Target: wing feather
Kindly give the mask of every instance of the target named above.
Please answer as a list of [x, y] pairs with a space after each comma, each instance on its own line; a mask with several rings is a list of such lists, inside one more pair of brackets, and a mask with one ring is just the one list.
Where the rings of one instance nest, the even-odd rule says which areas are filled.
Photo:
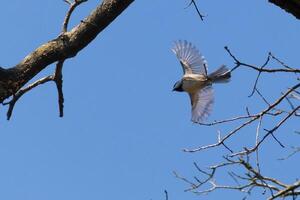
[[207, 118], [210, 114], [212, 110], [214, 101], [213, 89], [212, 86], [206, 86], [205, 88], [201, 89], [194, 93], [191, 93], [189, 94], [191, 99], [192, 109], [192, 118], [191, 120], [196, 123], [200, 123], [207, 119]]
[[185, 40], [183, 41], [180, 40], [176, 41], [174, 46], [172, 50], [176, 55], [180, 62], [183, 68], [183, 73], [186, 74], [194, 73], [195, 74], [202, 74], [207, 75], [207, 62], [204, 57], [201, 54], [192, 43], [188, 42]]

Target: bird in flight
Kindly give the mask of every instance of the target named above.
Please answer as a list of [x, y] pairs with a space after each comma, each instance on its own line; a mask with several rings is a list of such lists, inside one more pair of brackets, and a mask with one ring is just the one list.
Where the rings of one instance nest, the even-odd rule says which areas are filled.
[[192, 116], [191, 120], [195, 123], [201, 123], [206, 120], [210, 113], [211, 113], [214, 100], [212, 84], [215, 83], [224, 83], [229, 82], [231, 75], [230, 70], [224, 65], [220, 66], [217, 70], [209, 74], [208, 75], [207, 68], [207, 62], [201, 54], [196, 48], [196, 47], [189, 42], [180, 40], [175, 42], [175, 44], [172, 50], [176, 55], [179, 60], [183, 70], [183, 75], [182, 79], [178, 81], [174, 84], [173, 91], [183, 92], [187, 92], [190, 97], [192, 109]]

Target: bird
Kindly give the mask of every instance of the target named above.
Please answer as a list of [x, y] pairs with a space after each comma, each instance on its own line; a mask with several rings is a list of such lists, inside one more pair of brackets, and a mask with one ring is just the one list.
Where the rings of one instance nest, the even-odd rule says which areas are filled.
[[189, 95], [192, 109], [191, 114], [192, 114], [191, 121], [195, 123], [203, 123], [208, 117], [212, 111], [214, 100], [214, 94], [212, 85], [215, 83], [226, 83], [230, 81], [231, 76], [231, 72], [225, 65], [221, 65], [217, 70], [209, 74], [208, 73], [208, 65], [206, 59], [192, 43], [185, 40], [177, 40], [172, 49], [179, 61], [182, 67], [183, 71], [183, 76], [180, 80], [175, 83], [173, 87], [173, 91], [182, 92], [187, 92]]

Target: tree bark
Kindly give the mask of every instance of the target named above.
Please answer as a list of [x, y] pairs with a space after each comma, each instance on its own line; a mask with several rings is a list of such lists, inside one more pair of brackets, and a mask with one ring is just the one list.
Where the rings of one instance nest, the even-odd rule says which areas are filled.
[[278, 6], [294, 16], [298, 19], [300, 19], [300, 1], [298, 0], [270, 0], [268, 1]]
[[28, 55], [19, 63], [16, 66], [6, 69], [0, 67], [0, 101], [1, 103], [7, 98], [14, 94], [30, 80], [41, 71], [51, 64], [69, 58], [76, 56], [77, 53], [85, 47], [120, 14], [135, 0], [104, 0], [90, 15], [74, 28], [68, 32], [65, 32], [61, 34], [56, 38], [42, 45]]

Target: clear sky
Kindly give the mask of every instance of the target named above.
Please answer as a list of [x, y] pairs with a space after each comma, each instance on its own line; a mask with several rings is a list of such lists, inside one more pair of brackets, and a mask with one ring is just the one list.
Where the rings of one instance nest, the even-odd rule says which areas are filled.
[[[299, 41], [300, 21], [266, 1], [255, 0], [249, 1], [220, 1], [214, 0], [198, 1], [200, 10], [208, 16], [202, 23], [193, 8], [184, 9], [189, 0], [175, 0], [169, 1], [153, 0], [151, 1], [136, 1], [89, 45], [74, 58], [65, 61], [64, 70], [65, 117], [58, 118], [57, 94], [55, 85], [51, 83], [41, 86], [22, 97], [17, 104], [10, 122], [6, 120], [6, 107], [1, 107], [0, 114], [0, 199], [11, 200], [65, 200], [127, 199], [164, 200], [164, 188], [169, 191], [169, 200], [222, 199], [226, 196], [233, 199], [242, 198], [238, 192], [219, 192], [206, 196], [198, 196], [183, 191], [187, 186], [172, 174], [173, 170], [190, 178], [198, 174], [193, 167], [194, 161], [203, 167], [216, 163], [226, 150], [219, 148], [215, 150], [192, 154], [182, 152], [182, 148], [191, 148], [215, 142], [217, 130], [227, 131], [230, 127], [204, 127], [190, 123], [190, 103], [187, 94], [171, 92], [173, 85], [182, 76], [182, 71], [176, 58], [170, 49], [176, 39], [185, 39], [194, 43], [207, 58], [210, 72], [223, 63], [233, 68], [234, 64], [223, 48], [227, 44], [239, 59], [248, 63], [262, 64], [270, 50], [292, 67], [299, 67]], [[1, 41], [0, 52], [0, 65], [4, 67], [14, 66], [38, 46], [54, 38], [59, 34], [67, 6], [62, 0], [11, 0], [0, 2]], [[245, 113], [245, 107], [249, 106], [253, 113], [264, 105], [255, 98], [248, 98], [256, 74], [244, 68], [233, 73], [231, 83], [214, 86], [216, 99], [213, 112], [209, 120], [222, 119]], [[265, 157], [266, 161], [263, 167], [267, 175], [279, 177], [292, 177], [299, 165], [297, 156], [291, 158], [292, 166], [284, 162], [274, 162], [279, 156], [286, 155], [273, 140], [268, 143], [272, 149], [264, 148], [263, 155], [278, 153], [275, 157]], [[275, 78], [265, 75], [265, 83], [260, 84], [261, 89], [271, 101], [293, 82], [286, 76]], [[77, 9], [71, 19], [71, 26], [76, 24], [87, 15], [100, 1], [89, 0]], [[245, 145], [254, 143], [255, 129], [247, 129], [238, 137], [231, 141], [231, 145]], [[283, 128], [278, 137], [287, 144], [298, 144], [290, 139], [290, 129]], [[49, 66], [39, 77], [52, 73], [54, 66]], [[278, 173], [284, 168], [286, 173]], [[294, 121], [291, 126], [297, 126]], [[286, 178], [290, 182], [295, 180]]]

